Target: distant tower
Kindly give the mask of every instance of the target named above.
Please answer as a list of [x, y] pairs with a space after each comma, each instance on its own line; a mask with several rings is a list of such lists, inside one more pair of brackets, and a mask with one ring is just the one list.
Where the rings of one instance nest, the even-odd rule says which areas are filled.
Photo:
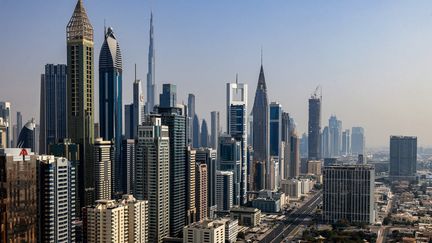
[[80, 160], [77, 179], [79, 187], [78, 196], [78, 202], [81, 208], [94, 203], [94, 166], [92, 160], [92, 145], [94, 141], [94, 57], [93, 28], [88, 18], [82, 2], [82, 0], [78, 0], [74, 12], [67, 26], [67, 67], [68, 65], [67, 91], [68, 136], [71, 138], [72, 142], [80, 145]]
[[342, 149], [342, 121], [338, 120], [336, 116], [335, 117], [334, 115], [330, 117], [329, 121], [329, 125], [330, 145], [330, 157], [336, 157], [340, 156], [340, 153]]
[[350, 155], [351, 153], [351, 146], [350, 142], [351, 142], [350, 134], [350, 130], [348, 129], [346, 129], [342, 134], [342, 155]]
[[199, 119], [197, 114], [194, 114], [193, 121], [193, 148], [199, 148], [201, 146], [200, 139], [200, 128]]
[[148, 56], [148, 63], [147, 84], [147, 101], [145, 105], [145, 113], [148, 114], [152, 112], [154, 108], [156, 99], [155, 98], [156, 91], [155, 78], [155, 57], [154, 40], [153, 19], [153, 15], [151, 12], [150, 25], [150, 32], [149, 34], [150, 40]]
[[391, 180], [404, 180], [415, 181], [417, 174], [417, 137], [403, 136], [390, 136], [390, 171], [389, 175]]
[[211, 114], [211, 128], [210, 145], [213, 149], [217, 150], [218, 143], [218, 139], [221, 133], [220, 122], [220, 113], [217, 111], [212, 111]]
[[269, 161], [269, 107], [267, 94], [267, 90], [264, 73], [263, 66], [261, 62], [260, 71], [255, 97], [252, 113], [253, 113], [253, 137], [254, 159], [256, 161]]
[[132, 127], [132, 135], [131, 139], [135, 139], [137, 136], [137, 127], [143, 122], [144, 116], [144, 95], [142, 89], [142, 81], [138, 79], [135, 78], [135, 80], [133, 84], [133, 95], [132, 112], [132, 123], [131, 121]]
[[188, 145], [193, 145], [194, 143], [194, 132], [195, 134], [194, 125], [195, 107], [195, 95], [193, 94], [188, 94], [188, 107], [187, 105], [188, 111], [188, 116], [187, 114], [188, 120]]
[[312, 95], [309, 100], [309, 109], [308, 132], [308, 159], [313, 160], [317, 159], [321, 159], [320, 145], [321, 121], [321, 94], [317, 93], [319, 92], [319, 86]]
[[[67, 137], [67, 82], [67, 66], [63, 64], [53, 65], [55, 64], [45, 64], [45, 74], [42, 75], [41, 82], [40, 124], [41, 128], [40, 135], [40, 152], [44, 154], [48, 152], [49, 145], [57, 143]], [[21, 130], [21, 129], [17, 121], [18, 134]], [[20, 125], [22, 126], [22, 121]]]
[[227, 83], [227, 133], [241, 143], [241, 169], [240, 167], [241, 174], [240, 197], [240, 204], [243, 205], [247, 202], [247, 166], [248, 157], [247, 133], [248, 129], [247, 128], [248, 123], [247, 118], [248, 118], [247, 111], [247, 84], [239, 83], [237, 78], [236, 83]]
[[360, 127], [352, 127], [351, 140], [351, 146], [352, 154], [354, 155], [365, 154], [365, 139], [364, 128]]
[[121, 165], [121, 148], [123, 128], [122, 103], [122, 59], [119, 44], [112, 28], [110, 26], [105, 32], [104, 41], [100, 52], [99, 63], [99, 110], [100, 136], [105, 140], [109, 141], [113, 140], [115, 149], [115, 158], [112, 162], [113, 188], [114, 195], [121, 195], [126, 193], [125, 185], [122, 177], [123, 177], [126, 172]]
[[209, 138], [208, 129], [207, 123], [205, 119], [202, 120], [201, 131], [201, 147], [209, 147], [209, 143], [208, 145]]
[[163, 84], [163, 90], [161, 94], [160, 95], [160, 107], [163, 108], [176, 107], [177, 103], [177, 90], [176, 85], [172, 84]]

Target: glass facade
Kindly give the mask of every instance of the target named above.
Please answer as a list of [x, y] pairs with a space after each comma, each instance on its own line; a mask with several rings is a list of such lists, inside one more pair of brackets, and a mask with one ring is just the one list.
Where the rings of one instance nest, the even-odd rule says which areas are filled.
[[0, 242], [36, 242], [37, 206], [37, 193], [36, 156], [29, 151], [27, 156], [23, 156], [20, 149], [6, 149], [0, 151]]

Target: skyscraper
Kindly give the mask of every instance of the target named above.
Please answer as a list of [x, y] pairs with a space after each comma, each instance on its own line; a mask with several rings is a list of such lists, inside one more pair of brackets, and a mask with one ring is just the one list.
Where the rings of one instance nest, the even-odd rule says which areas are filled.
[[335, 115], [332, 115], [329, 120], [329, 130], [330, 150], [330, 157], [339, 157], [342, 150], [342, 123], [340, 120], [339, 121]]
[[0, 231], [0, 242], [37, 242], [37, 186], [36, 155], [31, 150], [10, 148], [0, 149], [0, 175], [0, 190], [2, 193], [2, 200], [0, 200]]
[[148, 63], [147, 84], [147, 100], [145, 106], [145, 113], [148, 114], [152, 112], [154, 108], [156, 100], [156, 96], [155, 98], [156, 93], [155, 76], [155, 57], [154, 38], [153, 19], [153, 15], [151, 12], [150, 24], [150, 28], [149, 35], [150, 39], [148, 57]]
[[200, 143], [200, 128], [199, 119], [197, 115], [198, 114], [194, 114], [193, 121], [193, 148], [199, 148], [201, 146]]
[[124, 195], [121, 200], [117, 201], [113, 200], [99, 200], [96, 205], [87, 207], [84, 210], [85, 218], [84, 222], [85, 242], [94, 243], [110, 242], [113, 243], [148, 243], [148, 213], [149, 215], [148, 201], [144, 200], [137, 200], [131, 195]]
[[133, 129], [134, 127], [134, 116], [133, 103], [132, 103], [124, 106], [125, 114], [125, 138], [128, 139], [133, 139], [135, 138]]
[[233, 205], [233, 174], [235, 174], [231, 171], [217, 171], [216, 174], [216, 202], [218, 211], [229, 211]]
[[99, 112], [100, 136], [107, 141], [114, 140], [115, 153], [114, 160], [111, 161], [112, 165], [113, 191], [115, 196], [122, 195], [126, 193], [123, 175], [127, 172], [123, 170], [121, 158], [121, 150], [123, 126], [123, 119], [122, 110], [123, 106], [122, 99], [122, 58], [119, 44], [112, 28], [110, 27], [105, 31], [104, 40], [100, 53], [99, 62]]
[[321, 138], [321, 154], [323, 157], [324, 158], [331, 158], [331, 152], [330, 145], [331, 147], [330, 140], [330, 130], [328, 126], [325, 126], [322, 131]]
[[12, 134], [12, 122], [11, 103], [9, 102], [0, 102], [0, 117], [4, 118], [3, 119], [3, 124], [5, 125], [6, 129], [6, 140], [7, 148], [10, 148], [11, 146]]
[[188, 136], [188, 144], [193, 146], [196, 148], [194, 145], [194, 134], [195, 132], [194, 127], [195, 107], [195, 95], [193, 94], [188, 94]]
[[354, 127], [352, 128], [351, 139], [351, 146], [352, 154], [355, 155], [360, 155], [360, 154], [364, 155], [365, 153], [365, 138], [364, 129], [361, 127]]
[[201, 143], [201, 147], [210, 147], [208, 142], [209, 140], [209, 136], [207, 123], [205, 119], [202, 120], [201, 131], [201, 137], [200, 141]]
[[405, 180], [414, 181], [416, 180], [417, 166], [417, 137], [401, 136], [390, 136], [390, 178], [393, 180]]
[[134, 195], [140, 200], [148, 200], [149, 210], [149, 242], [153, 242], [160, 243], [165, 237], [169, 236], [170, 202], [170, 146], [168, 126], [163, 125], [160, 117], [154, 116], [146, 117], [143, 124], [138, 126], [138, 138], [136, 148], [135, 179], [135, 190]]
[[79, 167], [78, 165], [80, 162], [80, 158], [79, 145], [72, 143], [70, 139], [64, 139], [63, 142], [50, 145], [48, 148], [48, 152], [53, 155], [57, 157], [63, 157], [67, 159], [71, 164], [75, 166], [75, 209], [76, 217], [79, 217], [81, 210], [80, 206], [78, 203], [76, 193], [79, 189], [77, 174], [77, 171]]
[[288, 177], [293, 178], [297, 178], [300, 174], [300, 139], [298, 136], [296, 131], [295, 130], [291, 132], [290, 138], [289, 163], [288, 167], [289, 169]]
[[227, 133], [235, 139], [241, 143], [241, 165], [240, 169], [241, 173], [240, 196], [240, 204], [242, 205], [247, 202], [246, 191], [247, 193], [247, 165], [248, 157], [247, 132], [248, 131], [247, 124], [248, 124], [247, 117], [247, 84], [239, 83], [237, 78], [236, 83], [227, 83]]
[[[45, 73], [41, 77], [41, 85], [40, 124], [41, 128], [40, 135], [40, 152], [47, 153], [48, 145], [56, 143], [67, 137], [67, 66], [63, 64], [53, 65], [55, 64], [45, 64]], [[18, 125], [17, 128], [19, 133], [20, 129]]]
[[275, 102], [272, 102], [269, 107], [270, 114], [269, 131], [269, 144], [270, 144], [269, 148], [270, 148], [269, 152], [270, 156], [274, 156], [278, 158], [280, 157], [280, 153], [282, 138], [282, 107], [279, 103]]
[[186, 180], [187, 178], [186, 185], [187, 189], [186, 196], [187, 194], [186, 209], [186, 225], [188, 225], [196, 221], [196, 165], [196, 150], [188, 146], [187, 151], [187, 157]]
[[[205, 164], [206, 166], [205, 171], [206, 169], [207, 174], [205, 178], [207, 179], [206, 190], [207, 194], [206, 199], [208, 209], [212, 209], [216, 205], [216, 201], [215, 197], [216, 193], [216, 187], [215, 183], [216, 181], [217, 159], [217, 151], [209, 148], [199, 148], [196, 152], [196, 164]], [[208, 211], [208, 215], [203, 217], [207, 217], [211, 214]], [[198, 168], [196, 172], [198, 174]], [[199, 211], [197, 207], [197, 213]]]
[[67, 90], [68, 137], [72, 138], [72, 142], [80, 145], [80, 161], [77, 178], [79, 187], [78, 196], [78, 201], [81, 207], [94, 203], [94, 166], [92, 160], [93, 155], [91, 148], [94, 141], [94, 57], [93, 28], [88, 18], [82, 2], [82, 0], [78, 0], [72, 16], [67, 26], [67, 63], [68, 67]]
[[161, 94], [160, 95], [160, 107], [164, 108], [175, 107], [176, 107], [177, 103], [177, 88], [175, 84], [163, 84], [163, 90]]
[[144, 116], [144, 97], [142, 89], [142, 81], [138, 79], [135, 78], [133, 85], [133, 95], [132, 112], [132, 137], [129, 137], [134, 139], [138, 136], [137, 133], [137, 127], [143, 122]]
[[208, 176], [207, 165], [204, 163], [198, 163], [200, 162], [196, 163], [196, 181], [195, 179], [196, 187], [195, 191], [196, 193], [196, 200], [195, 204], [196, 210], [196, 221], [200, 221], [205, 219], [208, 218], [209, 201], [208, 192], [209, 188], [208, 181], [209, 181]]
[[308, 132], [308, 159], [312, 160], [317, 159], [321, 159], [321, 155], [320, 148], [321, 140], [320, 136], [321, 130], [321, 101], [322, 97], [316, 90], [309, 100], [309, 109]]
[[33, 152], [35, 148], [35, 131], [36, 125], [34, 121], [34, 119], [33, 119], [28, 122], [25, 125], [21, 131], [19, 135], [18, 140], [16, 146], [18, 148], [28, 148], [32, 149]]
[[76, 241], [75, 236], [75, 226], [73, 223], [76, 218], [75, 206], [76, 172], [76, 167], [74, 163], [62, 157], [57, 157], [50, 155], [42, 155], [37, 158], [38, 184], [37, 183], [38, 193], [38, 242], [66, 242], [71, 243]]
[[21, 130], [23, 126], [22, 119], [23, 121], [22, 113], [18, 111], [16, 114], [16, 118], [17, 130], [20, 131], [21, 131]]
[[232, 197], [233, 195], [232, 202], [235, 205], [240, 205], [241, 201], [241, 196], [240, 192], [241, 184], [241, 162], [242, 157], [241, 143], [229, 135], [224, 133], [219, 139], [218, 154], [218, 164], [217, 169], [221, 171], [230, 171], [233, 173], [232, 178]]
[[269, 107], [267, 94], [267, 90], [262, 63], [261, 64], [260, 72], [255, 96], [255, 98], [252, 112], [253, 116], [253, 140], [254, 156], [254, 160], [259, 161], [269, 161]]
[[[186, 148], [186, 117], [185, 110], [181, 107], [165, 107], [160, 106], [155, 110], [158, 114], [157, 117], [161, 117], [162, 125], [169, 127], [169, 150], [170, 168], [169, 166], [170, 180], [170, 223], [169, 227], [170, 231], [170, 236], [174, 237], [181, 233], [182, 229], [185, 225], [186, 201]], [[171, 89], [169, 97], [176, 97], [175, 90]], [[173, 104], [174, 100], [167, 103]], [[173, 87], [171, 84], [169, 87]]]
[[135, 163], [136, 159], [135, 148], [135, 140], [133, 139], [123, 139], [122, 144], [122, 149], [121, 153], [122, 157], [122, 161], [123, 171], [125, 171], [125, 175], [120, 179], [122, 179], [124, 184], [125, 184], [125, 188], [126, 194], [133, 194], [134, 187], [135, 183]]
[[113, 189], [112, 168], [113, 161], [115, 157], [115, 149], [114, 145], [112, 141], [105, 141], [100, 138], [96, 138], [94, 146], [94, 157], [93, 159], [95, 167], [95, 188], [96, 200], [110, 200], [112, 196]]
[[7, 132], [7, 128], [5, 122], [4, 122], [2, 117], [0, 117], [0, 148], [7, 148], [7, 141], [6, 137], [7, 138], [6, 134]]
[[374, 223], [375, 219], [374, 202], [374, 194], [375, 172], [374, 167], [369, 165], [345, 165], [341, 166], [330, 166], [324, 167], [323, 174], [323, 221], [336, 222], [343, 219], [351, 223], [364, 223], [369, 224]]
[[342, 155], [350, 155], [351, 153], [351, 142], [350, 131], [351, 130], [347, 129], [346, 130], [342, 132]]
[[210, 145], [213, 149], [217, 150], [218, 143], [218, 139], [221, 133], [220, 122], [220, 115], [218, 111], [212, 111], [211, 114], [211, 128]]
[[[13, 147], [16, 147], [16, 144], [18, 139], [19, 133], [21, 130], [23, 126], [22, 120], [22, 116], [21, 112], [17, 112], [16, 115], [16, 123], [13, 127]], [[39, 142], [38, 140], [37, 142]]]

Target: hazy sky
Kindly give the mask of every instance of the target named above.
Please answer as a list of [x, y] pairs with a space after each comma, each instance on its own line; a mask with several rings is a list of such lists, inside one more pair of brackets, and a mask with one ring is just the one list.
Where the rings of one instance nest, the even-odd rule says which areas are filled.
[[[187, 101], [187, 92], [196, 94], [197, 110], [200, 117], [208, 118], [210, 111], [217, 110], [222, 112], [221, 124], [225, 129], [225, 83], [235, 81], [235, 75], [239, 72], [239, 80], [249, 84], [249, 108], [252, 107], [259, 71], [261, 45], [264, 50], [264, 68], [270, 101], [277, 101], [295, 118], [300, 134], [307, 130], [307, 99], [319, 83], [323, 88], [323, 126], [328, 123], [329, 116], [334, 113], [343, 123], [344, 128], [363, 126], [366, 132], [368, 146], [388, 146], [389, 135], [417, 135], [420, 145], [432, 145], [432, 1], [375, 1], [346, 1], [228, 0], [211, 1], [193, 0], [128, 1], [108, 0], [88, 0], [83, 2], [95, 31], [95, 63], [97, 71], [99, 52], [103, 39], [104, 20], [114, 29], [122, 50], [124, 72], [123, 77], [123, 104], [131, 103], [134, 62], [138, 67], [138, 77], [145, 81], [147, 69], [148, 35], [150, 9], [154, 11], [156, 44], [156, 82], [160, 85], [168, 82], [177, 84], [179, 102]], [[32, 1], [0, 0], [0, 100], [12, 101], [14, 111], [22, 111], [26, 120], [39, 116], [40, 75], [46, 63], [66, 63], [66, 44], [65, 29], [77, 1], [42, 0]], [[96, 70], [95, 85], [97, 91], [98, 79]]]

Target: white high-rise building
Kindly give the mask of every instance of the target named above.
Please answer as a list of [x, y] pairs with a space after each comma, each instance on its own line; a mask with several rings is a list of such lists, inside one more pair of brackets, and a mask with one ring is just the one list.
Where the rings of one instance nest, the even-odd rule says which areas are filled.
[[138, 199], [144, 200], [148, 200], [149, 206], [149, 242], [162, 242], [163, 238], [169, 236], [169, 218], [170, 214], [169, 205], [169, 200], [170, 196], [169, 191], [169, 134], [168, 127], [162, 125], [160, 117], [154, 116], [147, 116], [142, 126], [138, 126], [138, 138], [136, 148], [135, 177], [134, 194]]
[[75, 189], [76, 179], [76, 165], [65, 158], [59, 157], [55, 157], [51, 155], [42, 155], [37, 157], [38, 167], [38, 193], [39, 197], [38, 210], [38, 242], [58, 242], [71, 243], [76, 241], [75, 236], [75, 225], [71, 223], [75, 221], [76, 215], [75, 209], [76, 195]]
[[107, 200], [111, 199], [112, 185], [112, 174], [114, 174], [112, 170], [112, 165], [115, 154], [114, 153], [115, 149], [112, 141], [105, 141], [100, 138], [95, 139], [94, 148], [95, 181], [96, 200], [103, 200], [103, 199]]
[[217, 210], [220, 211], [228, 211], [233, 205], [233, 179], [234, 173], [231, 171], [217, 171], [216, 174], [216, 200]]
[[131, 123], [132, 125], [132, 133], [133, 137], [130, 138], [136, 138], [137, 136], [137, 127], [142, 123], [144, 115], [144, 95], [142, 89], [142, 81], [138, 79], [136, 79], [133, 84], [133, 92], [132, 115], [133, 119]]
[[6, 129], [6, 140], [7, 148], [11, 148], [12, 132], [12, 122], [11, 103], [9, 102], [0, 102], [0, 117], [4, 118], [3, 119], [3, 124], [5, 125]]
[[84, 240], [89, 243], [102, 243], [106, 242], [117, 243], [148, 243], [148, 202], [143, 200], [137, 200], [131, 195], [124, 195], [122, 199], [118, 201], [112, 200], [99, 200], [96, 205], [87, 207], [83, 210], [85, 231]]
[[184, 227], [183, 232], [183, 242], [186, 243], [225, 243], [225, 224], [222, 222], [213, 221], [209, 220], [205, 220], [203, 221], [197, 222]]
[[226, 115], [227, 119], [227, 133], [241, 143], [241, 171], [240, 196], [240, 200], [241, 206], [247, 202], [247, 194], [246, 196], [247, 188], [247, 149], [248, 145], [247, 143], [248, 123], [247, 106], [248, 88], [247, 84], [239, 83], [237, 79], [236, 83], [227, 83], [227, 111]]

